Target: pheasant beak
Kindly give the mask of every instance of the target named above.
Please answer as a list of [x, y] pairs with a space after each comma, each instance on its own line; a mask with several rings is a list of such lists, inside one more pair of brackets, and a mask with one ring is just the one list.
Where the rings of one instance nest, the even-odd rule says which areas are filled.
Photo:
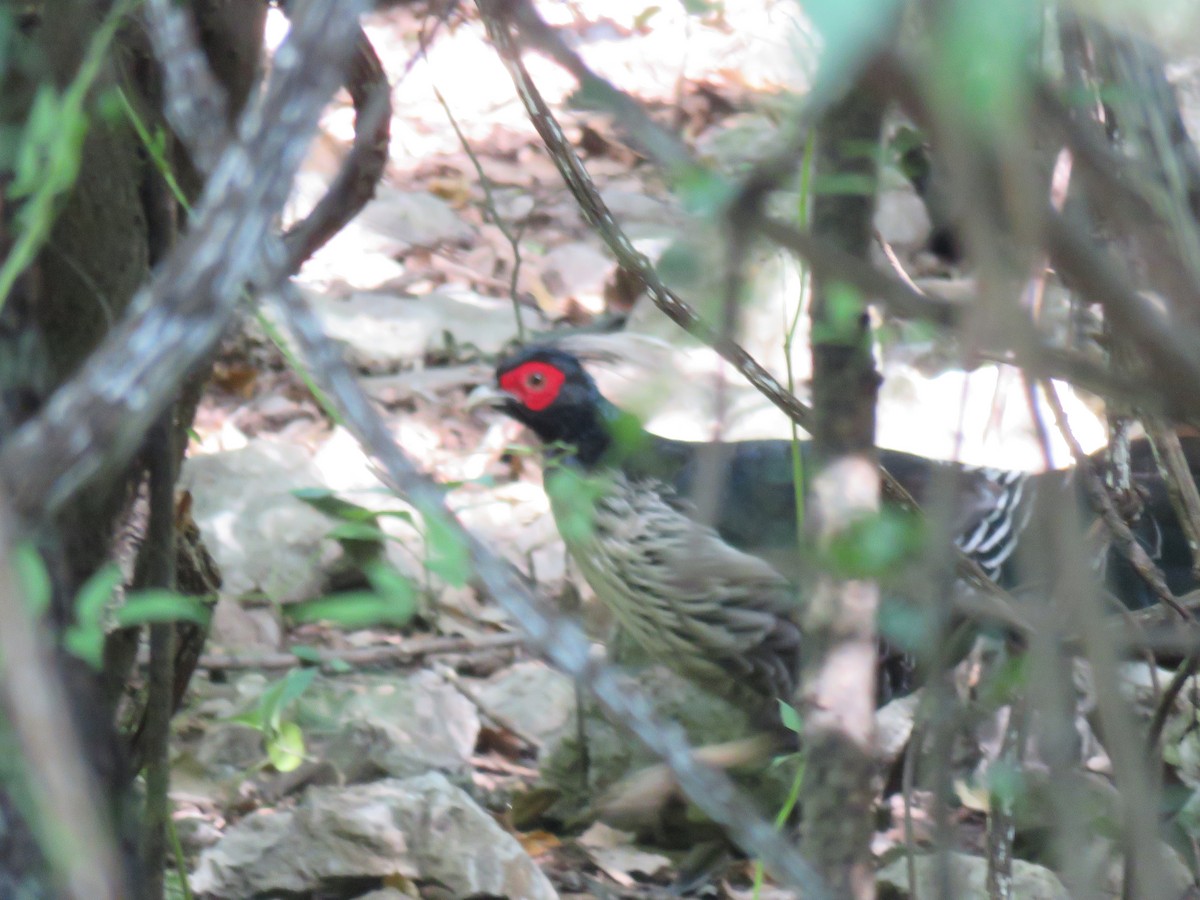
[[494, 408], [504, 410], [517, 402], [517, 398], [510, 393], [492, 385], [482, 384], [475, 388], [468, 396], [465, 409], [470, 412], [483, 407]]

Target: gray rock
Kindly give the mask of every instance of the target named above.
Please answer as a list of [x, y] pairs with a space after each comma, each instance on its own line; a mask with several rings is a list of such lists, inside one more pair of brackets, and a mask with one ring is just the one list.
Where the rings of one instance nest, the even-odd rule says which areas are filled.
[[235, 597], [261, 593], [275, 601], [286, 602], [311, 598], [320, 592], [325, 564], [338, 554], [334, 542], [323, 540], [332, 527], [331, 521], [291, 495], [293, 489], [318, 487], [322, 483], [306, 449], [265, 439], [255, 439], [242, 449], [188, 458], [180, 480], [194, 495], [193, 512], [208, 548], [220, 566], [223, 579], [222, 596]]
[[376, 195], [352, 224], [361, 234], [361, 238], [378, 251], [394, 257], [410, 247], [434, 247], [447, 244], [463, 244], [473, 239], [474, 231], [447, 202], [430, 193], [403, 191], [387, 185], [380, 185], [376, 190]]
[[[374, 292], [356, 293], [345, 299], [310, 294], [310, 299], [328, 334], [345, 345], [352, 363], [363, 370], [376, 374], [396, 371], [422, 363], [426, 355], [446, 347], [448, 334], [455, 344], [473, 346], [486, 353], [496, 353], [518, 333], [512, 304], [508, 301], [477, 294], [464, 288], [447, 288], [420, 297]], [[541, 325], [536, 311], [523, 309], [522, 314], [528, 328]]]
[[[610, 721], [590, 698], [584, 705], [585, 749], [572, 728], [556, 745], [545, 748], [540, 766], [540, 784], [555, 791], [559, 798], [549, 815], [570, 820], [581, 814], [593, 815], [599, 807], [607, 824], [642, 835], [655, 843], [676, 846], [685, 841], [711, 839], [717, 829], [700, 816], [683, 818], [675, 804], [662, 802], [677, 793], [669, 777], [664, 784], [655, 772], [660, 761]], [[683, 727], [693, 748], [727, 744], [762, 734], [764, 714], [702, 689], [696, 683], [661, 665], [637, 670], [637, 686], [661, 717]], [[746, 765], [736, 780], [757, 800], [763, 815], [774, 815], [788, 790], [795, 771], [792, 765], [769, 766], [765, 756], [760, 766]]]
[[683, 216], [676, 206], [668, 200], [650, 195], [644, 190], [635, 190], [632, 185], [619, 185], [602, 189], [601, 196], [607, 206], [618, 221], [628, 220], [642, 224], [648, 223], [677, 225]]
[[502, 717], [528, 735], [540, 740], [544, 747], [553, 745], [564, 735], [573, 732], [576, 697], [576, 690], [572, 679], [539, 661], [524, 661], [504, 669], [494, 675], [478, 689], [479, 698], [486, 708]]
[[[877, 885], [901, 892], [904, 897], [937, 897], [937, 858], [930, 854], [922, 854], [915, 857], [917, 887], [915, 893], [909, 884], [907, 859], [903, 857], [896, 859], [877, 873]], [[1026, 900], [1068, 900], [1069, 894], [1057, 876], [1048, 869], [1023, 860], [1013, 860], [1013, 896]], [[952, 895], [959, 900], [989, 897], [986, 885], [987, 859], [959, 853], [951, 853], [949, 861], [952, 883]]]
[[573, 297], [583, 303], [595, 313], [603, 310], [603, 295], [605, 282], [616, 266], [612, 258], [590, 243], [573, 242], [558, 246], [548, 252], [542, 259], [539, 266], [547, 288], [553, 293], [560, 296]]
[[[1177, 849], [1162, 841], [1155, 841], [1157, 854], [1151, 857], [1152, 877], [1140, 877], [1141, 896], [1164, 896], [1174, 898], [1188, 898], [1195, 882], [1189, 866]], [[1127, 893], [1125, 883], [1125, 850], [1114, 841], [1106, 838], [1094, 838], [1084, 851], [1087, 858], [1095, 864], [1107, 863], [1103, 868], [1102, 891], [1107, 891], [1108, 896], [1121, 897]]]
[[247, 772], [263, 761], [265, 757], [262, 735], [259, 731], [246, 725], [233, 722], [217, 722], [211, 724], [206, 730], [194, 753], [197, 764], [207, 773], [220, 777]]
[[890, 702], [878, 710], [875, 715], [876, 723], [875, 756], [879, 765], [884, 768], [892, 766], [904, 751], [913, 732], [915, 716], [922, 694], [918, 691]]
[[248, 897], [286, 892], [308, 893], [332, 880], [359, 877], [399, 878], [440, 883], [458, 897], [482, 895], [528, 900], [557, 897], [552, 886], [515, 839], [504, 830], [462, 790], [453, 786], [441, 774], [429, 774], [407, 779], [390, 779], [350, 788], [313, 788], [294, 810], [259, 812], [232, 826], [218, 844], [204, 851], [190, 882], [197, 895], [210, 898]]
[[246, 608], [238, 600], [230, 598], [220, 598], [214, 608], [208, 645], [208, 649], [221, 652], [237, 653], [256, 652], [260, 653], [278, 650], [282, 642], [282, 630], [276, 609], [262, 607]]
[[309, 700], [311, 713], [337, 721], [339, 730], [325, 754], [348, 782], [359, 782], [384, 776], [407, 777], [434, 770], [463, 777], [467, 772], [480, 727], [478, 713], [473, 704], [443, 678], [424, 669], [407, 677], [385, 676], [360, 676], [352, 684], [345, 681], [328, 682], [328, 694]]

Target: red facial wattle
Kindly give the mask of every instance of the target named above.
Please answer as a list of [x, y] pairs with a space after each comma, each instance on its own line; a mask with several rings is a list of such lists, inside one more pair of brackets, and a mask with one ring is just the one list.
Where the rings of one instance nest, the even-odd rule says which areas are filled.
[[561, 370], [554, 366], [544, 362], [533, 361], [522, 364], [500, 376], [499, 383], [500, 388], [517, 399], [523, 405], [533, 411], [542, 411], [555, 402], [566, 377]]

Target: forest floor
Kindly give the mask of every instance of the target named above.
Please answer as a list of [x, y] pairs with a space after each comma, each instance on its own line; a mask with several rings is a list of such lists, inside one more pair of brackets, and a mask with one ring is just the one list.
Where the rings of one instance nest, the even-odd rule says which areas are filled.
[[[579, 726], [575, 685], [522, 650], [518, 629], [504, 612], [438, 567], [438, 548], [413, 510], [385, 492], [352, 438], [326, 415], [255, 319], [227, 343], [199, 415], [182, 483], [224, 580], [210, 645], [175, 728], [173, 801], [193, 887], [202, 896], [438, 897], [480, 895], [521, 897], [663, 897], [689, 871], [705, 896], [752, 897], [753, 864], [721, 855], [705, 866], [683, 856], [684, 830], [652, 843], [606, 826], [566, 821], [562, 811]], [[467, 525], [527, 573], [546, 597], [589, 596], [573, 575], [548, 511], [535, 458], [506, 451], [526, 440], [513, 422], [465, 411], [468, 391], [489, 379], [494, 357], [519, 337], [574, 330], [585, 348], [616, 360], [596, 372], [605, 392], [665, 435], [703, 439], [714, 433], [716, 384], [724, 382], [721, 430], [727, 438], [791, 435], [781, 414], [625, 285], [610, 254], [587, 226], [531, 126], [477, 20], [436, 29], [404, 7], [371, 16], [367, 30], [394, 84], [391, 158], [376, 200], [306, 266], [299, 279], [385, 413], [400, 444], [451, 490], [450, 501]], [[597, 71], [640, 99], [713, 165], [734, 173], [767, 148], [805, 83], [810, 52], [792, 3], [730, 4], [725, 14], [688, 15], [681, 4], [585, 0], [544, 6]], [[1039, 442], [1019, 375], [991, 364], [963, 372], [971, 348], [941, 346], [919, 330], [883, 320], [880, 443], [936, 457], [1029, 470], [1069, 462], [1060, 440], [1046, 452]], [[691, 217], [652, 167], [623, 143], [605, 118], [571, 108], [569, 76], [532, 54], [528, 64], [621, 225], [687, 299], [711, 312], [720, 291], [721, 229]], [[362, 587], [343, 562], [353, 543], [352, 521], [383, 529], [383, 555], [414, 584], [418, 614], [402, 627], [347, 628], [297, 620], [294, 610], [332, 590]], [[795, 317], [803, 276], [796, 261], [764, 249], [754, 257], [740, 337], [753, 355], [783, 377], [785, 325]], [[889, 172], [876, 227], [911, 277], [969, 291], [969, 277], [923, 250], [930, 226], [919, 201], [896, 172]], [[298, 215], [327, 185], [352, 133], [352, 112], [347, 102], [329, 111], [292, 203]], [[977, 794], [971, 775], [996, 738], [982, 733], [957, 774], [956, 848], [979, 853], [986, 800]], [[607, 783], [645, 758], [600, 736], [588, 784]], [[1075, 433], [1090, 450], [1104, 440], [1099, 418], [1088, 402], [1067, 396]], [[875, 842], [882, 860], [896, 855], [904, 831], [894, 794]], [[793, 343], [793, 378], [801, 391], [808, 372], [802, 315]], [[900, 750], [912, 703], [891, 711]], [[932, 833], [918, 801], [914, 825], [920, 842]], [[587, 706], [586, 730], [605, 728]], [[619, 319], [625, 327], [608, 335], [594, 331]], [[331, 513], [324, 491], [348, 504]], [[1041, 884], [1033, 863], [1019, 877]], [[717, 736], [698, 716], [699, 738]]]

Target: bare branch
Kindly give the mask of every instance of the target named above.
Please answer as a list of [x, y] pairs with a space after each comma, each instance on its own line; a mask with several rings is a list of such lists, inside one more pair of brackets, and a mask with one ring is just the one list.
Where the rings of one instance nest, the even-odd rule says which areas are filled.
[[192, 24], [182, 8], [166, 0], [148, 0], [146, 8], [150, 36], [156, 56], [162, 64], [166, 115], [190, 153], [193, 162], [199, 170], [207, 173], [215, 169], [230, 139], [228, 124], [228, 104], [225, 92], [214, 76], [196, 38]]
[[84, 764], [88, 757], [71, 713], [71, 704], [59, 670], [48, 649], [47, 635], [38, 629], [34, 615], [14, 572], [12, 550], [19, 533], [5, 498], [0, 493], [0, 691], [6, 716], [17, 738], [25, 765], [26, 784], [46, 829], [42, 845], [53, 867], [60, 869], [66, 894], [74, 900], [119, 900], [133, 895], [127, 891], [112, 830], [106, 820], [95, 776]]
[[225, 654], [206, 654], [200, 657], [196, 667], [212, 671], [249, 670], [278, 670], [314, 664], [329, 672], [336, 672], [338, 664], [362, 667], [411, 664], [433, 656], [453, 654], [468, 654], [519, 647], [524, 639], [518, 634], [503, 633], [475, 638], [441, 637], [407, 640], [402, 644], [319, 651], [312, 660], [302, 658], [293, 653], [271, 653], [247, 655]]
[[346, 82], [356, 113], [354, 142], [335, 179], [321, 199], [306, 218], [292, 227], [284, 236], [289, 258], [289, 271], [295, 273], [309, 257], [352, 219], [372, 197], [386, 167], [390, 137], [391, 104], [389, 87], [379, 58], [366, 35], [360, 28], [356, 37], [357, 44]]
[[1191, 613], [1179, 604], [1166, 583], [1163, 573], [1150, 557], [1117, 510], [1112, 498], [1070, 429], [1065, 410], [1053, 384], [1043, 383], [1042, 388], [1053, 412], [1060, 432], [1070, 448], [1089, 500], [1114, 538], [1117, 548], [1159, 600], [1185, 619], [1191, 618]]
[[356, 33], [357, 3], [316, 0], [302, 7], [289, 36], [276, 55], [272, 76], [264, 100], [241, 118], [239, 139], [221, 154], [188, 233], [131, 303], [131, 312], [108, 336], [75, 376], [52, 396], [39, 415], [22, 427], [0, 450], [0, 477], [7, 486], [16, 512], [26, 519], [53, 513], [97, 476], [124, 464], [137, 450], [150, 426], [166, 407], [191, 369], [212, 350], [247, 281], [264, 267], [283, 272], [288, 261], [279, 248], [267, 254], [267, 238], [285, 200], [322, 107], [336, 87]]
[[[876, 896], [870, 842], [874, 831], [873, 810], [876, 789], [871, 751], [875, 737], [878, 583], [870, 579], [838, 577], [826, 572], [819, 574], [799, 614], [805, 642], [801, 673], [804, 720], [805, 775], [801, 797], [803, 845], [810, 848], [819, 870], [839, 896], [867, 900]], [[829, 544], [862, 519], [879, 512], [880, 484], [875, 447], [876, 400], [881, 379], [875, 367], [866, 298], [838, 296], [840, 282], [817, 274], [811, 310], [815, 470], [812, 479], [811, 517], [818, 525], [818, 540]], [[828, 114], [817, 134], [816, 177], [855, 177], [873, 186], [877, 183], [876, 158], [860, 149], [877, 144], [881, 137], [883, 106], [870, 92], [851, 90]], [[867, 268], [875, 195], [873, 191], [851, 194], [817, 194], [813, 204], [813, 231], [831, 235], [842, 252]]]

